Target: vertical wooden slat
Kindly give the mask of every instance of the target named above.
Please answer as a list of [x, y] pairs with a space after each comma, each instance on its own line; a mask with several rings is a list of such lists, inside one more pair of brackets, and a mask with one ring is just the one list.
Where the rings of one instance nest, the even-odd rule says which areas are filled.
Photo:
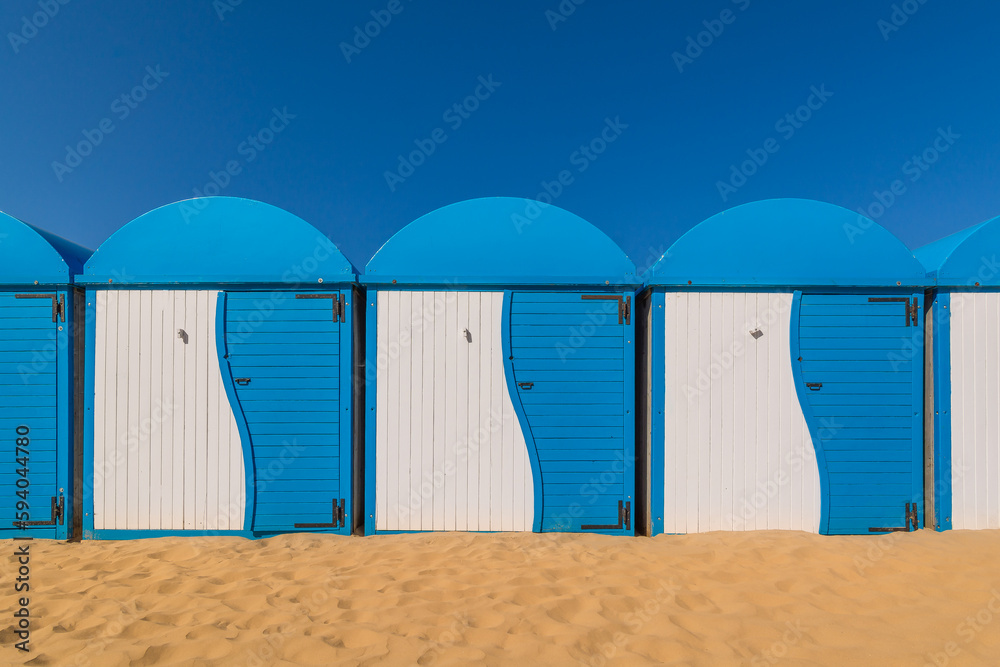
[[456, 510], [456, 530], [464, 531], [469, 529], [469, 509], [468, 505], [470, 462], [469, 430], [470, 418], [470, 359], [474, 358], [471, 354], [470, 345], [463, 333], [470, 325], [470, 293], [460, 291], [458, 295], [458, 306], [456, 322], [457, 346], [457, 381], [456, 400], [457, 422], [457, 480], [455, 506]]
[[443, 335], [445, 342], [445, 388], [444, 421], [445, 469], [444, 508], [444, 530], [456, 530], [456, 510], [458, 481], [460, 474], [457, 450], [459, 437], [458, 417], [460, 397], [458, 393], [459, 376], [462, 371], [458, 358], [458, 347], [463, 341], [459, 340], [458, 323], [458, 296], [454, 293], [447, 293]]
[[114, 374], [111, 367], [115, 361], [111, 339], [115, 334], [114, 326], [117, 312], [116, 304], [109, 304], [110, 292], [98, 291], [95, 296], [94, 307], [95, 316], [94, 423], [94, 458], [93, 462], [94, 480], [83, 480], [93, 485], [92, 493], [94, 505], [93, 512], [94, 525], [96, 529], [106, 528], [112, 500], [108, 490], [112, 489], [108, 442], [112, 436], [115, 421], [114, 410], [116, 400], [112, 392]]
[[479, 353], [480, 379], [479, 419], [477, 425], [476, 435], [479, 451], [479, 509], [477, 526], [481, 530], [497, 530], [491, 523], [492, 505], [492, 477], [491, 466], [493, 458], [492, 435], [493, 437], [491, 410], [493, 382], [492, 371], [492, 305], [490, 293], [479, 293], [480, 303], [478, 328], [481, 344]]
[[745, 511], [743, 502], [746, 497], [745, 472], [745, 461], [748, 445], [746, 437], [746, 409], [749, 398], [746, 394], [747, 373], [745, 360], [755, 339], [749, 333], [753, 327], [747, 322], [746, 293], [733, 293], [732, 298], [732, 343], [729, 351], [732, 355], [731, 367], [732, 379], [732, 444], [731, 495], [727, 511], [729, 519], [723, 523], [726, 530], [744, 530], [742, 517]]
[[113, 442], [115, 471], [114, 475], [116, 496], [114, 506], [114, 518], [110, 525], [111, 528], [122, 529], [127, 528], [128, 496], [128, 457], [127, 446], [128, 412], [129, 340], [128, 336], [130, 291], [117, 292], [118, 299], [117, 328], [118, 335], [116, 343], [117, 363], [114, 378], [116, 385], [116, 426], [112, 434]]
[[423, 292], [422, 298], [419, 327], [421, 331], [422, 382], [420, 392], [422, 404], [421, 442], [422, 475], [419, 481], [421, 496], [421, 525], [424, 530], [434, 530], [434, 497], [436, 493], [437, 470], [435, 464], [434, 422], [437, 405], [434, 383], [436, 370], [434, 328], [434, 292]]
[[140, 493], [140, 527], [146, 529], [159, 527], [159, 511], [161, 487], [158, 481], [159, 463], [161, 452], [160, 430], [159, 425], [154, 419], [155, 409], [161, 398], [162, 376], [162, 355], [158, 311], [160, 291], [146, 291], [142, 296], [143, 310], [142, 314], [143, 322], [142, 329], [143, 351], [149, 358], [146, 364], [148, 383], [144, 383], [146, 393], [140, 411], [141, 438], [142, 442], [140, 465], [142, 484], [146, 490]]
[[389, 450], [390, 435], [389, 412], [395, 410], [389, 404], [389, 370], [394, 361], [389, 357], [389, 332], [392, 320], [389, 306], [392, 293], [379, 290], [369, 298], [376, 298], [377, 318], [376, 322], [366, 322], [367, 326], [376, 328], [376, 391], [376, 453], [375, 457], [376, 473], [376, 529], [387, 529], [387, 501], [390, 486], [388, 472], [392, 455]]
[[398, 530], [400, 526], [400, 476], [409, 473], [403, 469], [401, 448], [406, 444], [400, 429], [401, 400], [409, 400], [402, 387], [401, 376], [402, 365], [400, 336], [401, 328], [401, 292], [386, 292], [389, 313], [388, 324], [388, 349], [390, 356], [388, 371], [388, 379], [387, 442], [387, 457], [386, 518], [385, 529], [390, 530]]

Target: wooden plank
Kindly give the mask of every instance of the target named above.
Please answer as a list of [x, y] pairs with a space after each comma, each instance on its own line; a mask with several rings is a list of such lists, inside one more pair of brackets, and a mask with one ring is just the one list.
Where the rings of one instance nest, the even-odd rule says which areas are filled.
[[[368, 512], [375, 511], [375, 530], [387, 530], [388, 467], [390, 466], [388, 413], [393, 409], [389, 403], [389, 368], [393, 361], [389, 355], [389, 338], [388, 333], [390, 325], [389, 294], [384, 291], [373, 291], [368, 298], [375, 300], [377, 314], [375, 323], [370, 321], [365, 324], [376, 329], [376, 359], [374, 360], [376, 377], [376, 405], [375, 462], [368, 461], [367, 465], [375, 465], [376, 469], [375, 480], [375, 508], [366, 508]], [[371, 359], [366, 363], [373, 363]]]
[[444, 408], [445, 476], [443, 506], [444, 518], [443, 530], [456, 531], [457, 494], [459, 475], [458, 443], [460, 430], [458, 425], [459, 415], [463, 411], [458, 402], [463, 398], [459, 393], [459, 376], [464, 370], [461, 366], [458, 356], [459, 345], [464, 344], [464, 339], [460, 339], [458, 317], [458, 296], [453, 292], [449, 294], [445, 303], [443, 336], [445, 347], [445, 360], [444, 381], [445, 389]]
[[111, 528], [120, 529], [127, 529], [129, 484], [128, 475], [128, 455], [126, 438], [121, 436], [128, 433], [129, 418], [128, 380], [130, 369], [129, 340], [129, 307], [132, 291], [122, 291], [117, 294], [116, 342], [117, 362], [115, 373], [113, 377], [116, 384], [116, 424], [111, 434], [114, 453], [114, 484], [115, 494], [114, 509]]
[[424, 497], [422, 487], [425, 444], [423, 440], [424, 403], [423, 382], [424, 363], [423, 354], [423, 292], [408, 292], [409, 304], [406, 326], [410, 334], [410, 341], [408, 348], [410, 378], [408, 387], [409, 399], [409, 425], [406, 432], [409, 444], [409, 465], [407, 469], [410, 479], [403, 485], [406, 490], [405, 503], [408, 509], [409, 527], [414, 530], [423, 530], [423, 507], [428, 499]]
[[110, 321], [116, 316], [117, 309], [109, 306], [110, 293], [102, 290], [94, 295], [95, 336], [94, 341], [94, 376], [93, 457], [92, 462], [94, 476], [92, 480], [84, 480], [84, 484], [92, 482], [93, 516], [95, 530], [110, 527], [107, 521], [113, 499], [108, 493], [110, 477], [108, 442], [116, 420], [113, 413], [117, 402], [112, 392], [115, 387], [111, 367], [117, 359], [109, 351], [115, 349], [109, 339], [116, 335]]
[[433, 292], [432, 326], [428, 328], [433, 359], [433, 413], [432, 440], [433, 444], [432, 461], [434, 492], [430, 504], [432, 510], [431, 527], [435, 530], [444, 530], [446, 525], [445, 488], [445, 475], [448, 470], [446, 456], [446, 413], [448, 404], [447, 391], [447, 348], [446, 327], [447, 292]]
[[457, 439], [457, 480], [455, 506], [456, 520], [455, 529], [462, 531], [469, 529], [469, 512], [468, 499], [470, 491], [469, 476], [471, 467], [470, 460], [469, 431], [471, 422], [470, 415], [470, 387], [473, 383], [471, 373], [470, 362], [476, 358], [471, 351], [471, 345], [462, 333], [466, 329], [472, 331], [470, 322], [471, 296], [466, 291], [458, 293], [456, 328], [457, 340], [457, 368], [456, 413], [458, 418], [456, 427]]

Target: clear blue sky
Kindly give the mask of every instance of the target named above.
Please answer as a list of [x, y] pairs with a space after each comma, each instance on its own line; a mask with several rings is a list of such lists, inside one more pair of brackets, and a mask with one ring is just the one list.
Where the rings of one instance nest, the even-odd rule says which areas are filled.
[[[725, 0], [692, 3], [572, 1], [538, 1], [439, 3], [422, 0], [280, 3], [261, 0], [174, 0], [164, 3], [67, 0], [6, 0], [0, 9], [0, 132], [0, 209], [95, 248], [118, 227], [153, 207], [195, 195], [232, 161], [236, 172], [220, 193], [259, 199], [287, 209], [319, 227], [360, 267], [392, 233], [422, 214], [457, 200], [494, 195], [534, 197], [567, 170], [555, 203], [601, 226], [642, 267], [692, 225], [729, 206], [769, 197], [811, 197], [855, 209], [869, 206], [898, 179], [896, 200], [878, 219], [912, 248], [1000, 213], [1000, 50], [996, 41], [1000, 3], [909, 0], [905, 3], [871, 0], [828, 2]], [[415, 140], [436, 148], [411, 175], [398, 159], [418, 149]], [[768, 158], [745, 183], [729, 178], [750, 155]], [[354, 33], [373, 19], [372, 10], [386, 23], [367, 44]], [[603, 134], [614, 139], [601, 154], [577, 152]], [[679, 72], [677, 59], [703, 31], [701, 52], [692, 46]], [[924, 166], [907, 161], [927, 150], [938, 160]], [[478, 91], [481, 96], [461, 115], [452, 108]], [[719, 181], [740, 184], [723, 201]], [[389, 187], [386, 171], [407, 176]], [[83, 141], [84, 157], [66, 155]], [[797, 111], [806, 122], [782, 120]]]

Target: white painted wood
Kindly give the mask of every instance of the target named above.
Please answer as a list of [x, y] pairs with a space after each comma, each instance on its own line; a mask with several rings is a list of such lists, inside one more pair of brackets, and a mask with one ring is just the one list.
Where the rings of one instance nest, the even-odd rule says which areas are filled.
[[[97, 293], [95, 306], [94, 525], [97, 530], [237, 530], [243, 527], [246, 488], [242, 446], [235, 418], [226, 394], [216, 349], [215, 318], [217, 291], [170, 291], [110, 290]], [[187, 342], [176, 335], [179, 328], [187, 332]]]
[[1000, 422], [1000, 298], [1000, 292], [952, 293], [948, 323], [950, 327], [950, 376], [952, 526], [956, 529], [1000, 529]]
[[[664, 481], [664, 531], [670, 533], [780, 529], [818, 532], [821, 512], [819, 474], [813, 446], [794, 386], [789, 343], [792, 294], [667, 292], [661, 321], [665, 327]], [[765, 335], [755, 340], [749, 333], [758, 327]]]
[[423, 530], [518, 531], [531, 530], [534, 510], [534, 492], [528, 452], [505, 381], [502, 348], [502, 292], [409, 292], [383, 291], [377, 293], [378, 317], [376, 336], [380, 365], [376, 395], [376, 529], [381, 530]]
[[[388, 404], [389, 371], [388, 327], [383, 326], [376, 329], [376, 406]], [[376, 506], [375, 511], [377, 516], [387, 516], [387, 503], [389, 483], [387, 457], [376, 457], [376, 488], [382, 491], [376, 494]], [[391, 319], [389, 315], [390, 303], [395, 293], [371, 293], [368, 298], [376, 300], [376, 322], [387, 322]], [[389, 428], [388, 416], [391, 410], [377, 410], [376, 423], [377, 450], [389, 441], [387, 435]], [[375, 324], [368, 321], [367, 326]], [[372, 462], [366, 462], [369, 466]]]

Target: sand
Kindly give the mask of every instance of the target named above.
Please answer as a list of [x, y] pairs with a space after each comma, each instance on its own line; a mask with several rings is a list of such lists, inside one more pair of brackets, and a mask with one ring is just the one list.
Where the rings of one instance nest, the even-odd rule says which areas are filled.
[[[178, 538], [68, 544], [43, 540], [31, 542], [31, 654], [16, 651], [11, 629], [0, 631], [2, 663], [38, 665], [465, 665], [469, 664], [560, 665], [690, 664], [695, 665], [1000, 665], [1000, 531], [921, 532], [877, 537], [825, 537], [792, 532], [724, 533], [627, 539], [592, 535], [432, 534], [352, 538], [298, 534], [254, 541], [228, 537]], [[14, 611], [14, 557], [4, 558], [4, 629]], [[11, 555], [18, 543], [3, 539], [2, 547]]]

